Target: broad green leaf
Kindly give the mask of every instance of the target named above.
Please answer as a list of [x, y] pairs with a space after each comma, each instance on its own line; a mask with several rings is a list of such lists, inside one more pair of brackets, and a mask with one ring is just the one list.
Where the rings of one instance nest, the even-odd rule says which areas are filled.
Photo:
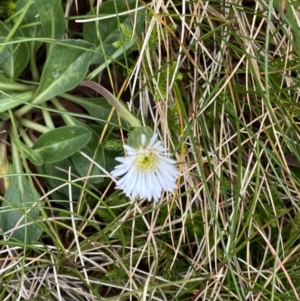
[[[59, 162], [50, 164], [44, 164], [40, 166], [36, 166], [37, 170], [39, 174], [50, 175], [45, 178], [50, 189], [54, 189], [54, 190], [51, 194], [51, 199], [65, 200], [69, 200], [69, 185], [62, 185], [68, 181], [68, 173], [64, 171], [68, 171], [71, 165], [71, 170], [72, 176], [74, 173], [76, 178], [76, 172], [75, 167], [73, 167], [72, 163], [68, 158]], [[78, 186], [72, 184], [72, 198], [76, 200], [79, 198], [81, 190]], [[56, 188], [60, 186], [63, 186], [57, 190]], [[67, 206], [69, 209], [69, 204], [67, 201]], [[77, 183], [78, 185], [82, 185], [82, 183]]]
[[39, 18], [41, 22], [44, 34], [44, 37], [54, 39], [61, 39], [65, 31], [65, 19], [63, 10], [62, 5], [60, 0], [35, 0], [34, 3], [37, 11], [39, 15]]
[[[30, 85], [18, 83], [8, 78], [2, 73], [0, 73], [0, 91], [2, 92], [9, 91], [11, 95], [12, 91], [18, 92], [16, 91], [28, 91], [32, 89], [32, 88]], [[4, 92], [3, 95], [5, 95]]]
[[[98, 119], [99, 119], [99, 123], [102, 123], [107, 121], [112, 109], [112, 106], [105, 98], [101, 97], [99, 98], [83, 98], [79, 100], [73, 100], [71, 101], [75, 103], [86, 109], [89, 115]], [[118, 114], [117, 116], [116, 110], [110, 120], [111, 123], [117, 123], [118, 119]]]
[[[105, 168], [105, 163], [104, 150], [102, 145], [99, 146], [97, 151], [97, 148], [99, 139], [99, 135], [97, 135], [93, 133], [92, 137], [88, 144], [85, 147], [81, 149], [81, 151], [91, 158], [93, 158], [96, 151], [96, 157], [95, 155], [94, 161], [98, 163], [101, 167]], [[86, 158], [79, 153], [77, 151], [71, 158], [72, 161], [75, 167], [79, 174], [83, 177], [88, 175], [88, 173], [90, 166], [92, 163]], [[103, 175], [103, 171], [96, 166], [92, 165], [92, 170], [90, 174], [89, 175], [95, 176], [96, 175]], [[95, 184], [101, 183], [103, 181], [103, 177], [97, 177], [89, 179], [89, 182]]]
[[13, 95], [7, 96], [0, 95], [0, 113], [6, 112], [10, 109], [12, 109], [23, 104], [22, 101], [27, 102], [28, 102], [33, 99], [34, 92], [30, 91], [27, 92], [17, 93], [18, 94], [14, 93]]
[[[43, 30], [41, 25], [42, 24], [36, 21], [38, 21], [37, 16], [39, 15], [34, 4], [34, 2], [32, 2], [32, 3], [21, 22], [22, 30], [22, 31], [26, 37], [36, 38], [43, 37]], [[34, 49], [34, 54], [42, 44], [42, 42], [35, 40], [33, 40], [27, 43]], [[16, 4], [17, 9], [16, 10], [21, 12], [26, 4], [28, 0], [18, 0]]]
[[34, 150], [40, 154], [43, 159], [44, 163], [55, 163], [67, 158], [72, 155], [86, 145], [89, 141], [91, 137], [91, 131], [84, 127], [76, 126], [67, 126], [52, 130], [44, 134], [40, 137], [32, 148]]
[[89, 43], [82, 40], [67, 40], [54, 45], [50, 52], [49, 56], [44, 67], [40, 84], [35, 97], [34, 103], [39, 104], [46, 100], [48, 100], [55, 96], [75, 88], [82, 80], [86, 74], [90, 63], [93, 57], [93, 51], [94, 46]]
[[[28, 64], [30, 55], [28, 45], [26, 42], [19, 42], [21, 43], [16, 43], [8, 45], [4, 48], [4, 51], [0, 54], [0, 58], [1, 68], [4, 72], [7, 77], [12, 78], [18, 78], [19, 76], [24, 70]], [[5, 37], [8, 33], [10, 29], [10, 22], [5, 25], [0, 21], [0, 41], [4, 41]], [[23, 37], [22, 32], [18, 29], [12, 40], [13, 41], [16, 39], [21, 40], [18, 38]]]
[[7, 235], [25, 243], [29, 243], [38, 240], [42, 233], [42, 228], [39, 224], [39, 195], [31, 186], [25, 176], [13, 176], [8, 189], [5, 194], [0, 216], [1, 220], [1, 227], [3, 232], [6, 232], [18, 227], [17, 229]]
[[9, 114], [4, 112], [5, 113], [0, 113], [0, 119], [3, 121], [9, 120], [10, 118]]
[[1, 89], [2, 91], [5, 90], [11, 91], [13, 89], [5, 89], [5, 85], [9, 85], [8, 86], [12, 84], [12, 80], [8, 78], [2, 73], [0, 73], [0, 77]]
[[[102, 16], [111, 15], [112, 17], [99, 20], [95, 22], [88, 22], [84, 23], [83, 30], [84, 39], [92, 43], [97, 46], [96, 50], [97, 52], [94, 58], [93, 63], [101, 64], [105, 62], [105, 57], [109, 57], [118, 50], [112, 44], [119, 41], [122, 43], [127, 43], [132, 42], [122, 35], [121, 25], [134, 32], [133, 36], [140, 36], [144, 26], [145, 13], [144, 10], [140, 10], [126, 14], [118, 15], [119, 14], [127, 11], [136, 7], [136, 0], [121, 1], [109, 0], [100, 5], [99, 10]], [[136, 24], [136, 28], [133, 28], [133, 24]], [[91, 17], [94, 14], [90, 13]]]
[[[11, 46], [7, 45], [4, 49], [0, 54], [0, 66], [8, 59], [11, 54]], [[3, 38], [3, 25], [0, 21], [0, 44], [2, 44], [4, 42], [5, 38]]]
[[42, 165], [43, 163], [43, 159], [41, 155], [36, 151], [24, 144], [21, 144], [21, 141], [20, 144], [22, 146], [23, 152], [26, 158], [35, 165]]

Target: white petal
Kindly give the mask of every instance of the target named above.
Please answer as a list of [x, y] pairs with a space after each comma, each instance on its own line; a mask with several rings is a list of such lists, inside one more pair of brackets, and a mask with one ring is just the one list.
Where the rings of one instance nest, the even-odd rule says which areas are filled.
[[133, 168], [129, 170], [129, 171], [120, 181], [121, 185], [122, 183], [122, 188], [128, 197], [129, 196], [134, 197], [136, 196], [134, 192], [135, 191], [135, 187], [138, 180], [138, 175], [136, 171]]
[[[158, 136], [157, 133], [154, 133], [150, 140], [149, 144], [148, 145], [149, 148], [152, 148], [156, 141]], [[157, 143], [160, 142], [159, 140]]]
[[139, 196], [141, 192], [141, 185], [142, 180], [140, 172], [136, 172], [135, 175], [136, 176], [136, 180], [134, 184], [132, 185], [133, 187], [133, 193], [134, 191], [133, 196], [134, 198]]
[[113, 177], [117, 177], [122, 175], [126, 173], [127, 172], [132, 168], [133, 162], [134, 160], [126, 158], [122, 158], [125, 159], [123, 164], [117, 165], [113, 171], [112, 170], [111, 174]]
[[164, 147], [163, 146], [161, 142], [162, 141], [157, 141], [153, 147], [154, 150], [159, 153], [168, 153], [168, 150]]
[[116, 169], [111, 172], [112, 177], [116, 178], [117, 177], [124, 175], [127, 171], [127, 169], [123, 169], [117, 170]]
[[151, 174], [147, 173], [147, 181], [146, 179], [147, 185], [147, 190], [145, 194], [145, 197], [147, 197], [148, 201], [151, 201], [153, 192], [155, 190], [155, 186], [151, 177], [152, 172]]
[[169, 165], [163, 162], [161, 162], [158, 165], [157, 171], [159, 172], [166, 177], [166, 178], [171, 180], [175, 178], [173, 177], [177, 177], [178, 173], [178, 171], [171, 165]]
[[162, 169], [158, 170], [156, 174], [164, 190], [171, 191], [172, 191], [177, 187], [176, 182], [176, 178], [178, 177], [172, 177], [164, 170], [160, 170]]
[[[149, 183], [151, 183], [151, 187], [149, 187], [149, 193], [151, 190], [152, 196], [153, 194], [153, 198], [156, 202], [161, 196], [161, 193], [163, 188], [157, 177], [155, 173], [151, 173], [151, 175], [149, 175]], [[151, 199], [148, 198], [149, 202]]]
[[159, 140], [154, 143], [156, 144], [153, 144], [152, 148], [156, 150], [158, 150], [160, 147], [164, 152], [165, 150], [165, 149], [162, 144], [161, 141], [160, 142]]
[[146, 140], [146, 135], [145, 134], [141, 134], [141, 145], [144, 146], [145, 146]]
[[135, 153], [136, 150], [130, 146], [129, 145], [125, 145], [123, 146], [126, 151], [127, 152], [131, 152]]
[[137, 152], [136, 153], [136, 149], [134, 152], [130, 151], [126, 151], [127, 158], [128, 157], [135, 157]]
[[139, 172], [138, 179], [137, 183], [136, 181], [135, 191], [136, 189], [136, 194], [140, 196], [140, 198], [143, 198], [147, 196], [146, 193], [146, 185], [145, 174], [143, 172]]
[[159, 155], [158, 156], [160, 159], [161, 160], [167, 163], [172, 165], [178, 163], [176, 161], [165, 156]]

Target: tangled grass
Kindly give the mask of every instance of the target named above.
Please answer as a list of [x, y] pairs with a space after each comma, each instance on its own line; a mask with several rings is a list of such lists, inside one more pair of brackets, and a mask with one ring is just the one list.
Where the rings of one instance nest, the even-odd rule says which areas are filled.
[[[300, 300], [299, 247], [300, 210], [299, 205], [299, 113], [299, 40], [300, 2], [255, 0], [243, 1], [153, 1], [146, 2], [146, 27], [137, 47], [138, 54], [128, 75], [122, 83], [122, 90], [127, 84], [132, 94], [130, 108], [136, 106], [132, 99], [138, 99], [139, 115], [145, 124], [151, 124], [177, 159], [181, 176], [178, 180], [178, 189], [173, 195], [167, 194], [158, 202], [152, 203], [142, 200], [132, 202], [113, 189], [113, 181], [102, 191], [82, 184], [80, 198], [74, 201], [71, 182], [63, 184], [69, 188], [69, 202], [54, 210], [48, 197], [53, 191], [41, 198], [50, 213], [43, 217], [45, 228], [41, 243], [22, 245], [18, 242], [1, 240], [0, 300], [162, 300]], [[112, 70], [109, 74], [112, 90], [117, 90]]]

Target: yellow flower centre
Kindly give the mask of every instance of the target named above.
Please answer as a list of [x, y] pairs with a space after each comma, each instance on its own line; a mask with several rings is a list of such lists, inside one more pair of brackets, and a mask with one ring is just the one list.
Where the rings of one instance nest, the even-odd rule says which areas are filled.
[[141, 153], [137, 154], [137, 156], [135, 160], [135, 164], [138, 169], [144, 171], [152, 171], [156, 169], [158, 159], [155, 153], [154, 153], [150, 151], [148, 151]]

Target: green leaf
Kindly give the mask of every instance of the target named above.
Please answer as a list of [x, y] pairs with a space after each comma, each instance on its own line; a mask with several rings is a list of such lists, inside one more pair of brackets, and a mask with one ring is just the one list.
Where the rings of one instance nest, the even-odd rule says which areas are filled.
[[[93, 158], [95, 162], [97, 162], [101, 167], [105, 168], [105, 163], [104, 150], [102, 145], [98, 146], [99, 136], [100, 135], [97, 135], [93, 132], [92, 138], [89, 142], [81, 151], [87, 155], [91, 158]], [[77, 151], [71, 158], [72, 161], [75, 167], [79, 174], [83, 177], [87, 176], [90, 166], [92, 163], [86, 158], [79, 153]], [[103, 171], [96, 166], [92, 165], [92, 170], [90, 174], [88, 174], [94, 176], [97, 175], [104, 175]], [[103, 181], [103, 177], [96, 177], [90, 179], [89, 182], [94, 184], [98, 184], [102, 182]], [[97, 152], [95, 158], [94, 157], [94, 154], [96, 150]]]
[[39, 195], [31, 186], [25, 176], [13, 176], [8, 189], [5, 194], [0, 217], [1, 217], [1, 227], [4, 233], [17, 227], [19, 228], [7, 234], [18, 240], [28, 243], [38, 240], [42, 233], [42, 229], [39, 225], [39, 206], [38, 201]]
[[[85, 109], [87, 109], [86, 110], [90, 116], [97, 118], [101, 124], [102, 124], [107, 121], [112, 109], [112, 106], [105, 98], [102, 97], [98, 98], [83, 98], [79, 100], [76, 99], [71, 101], [79, 105]], [[116, 112], [115, 110], [110, 120], [111, 123], [117, 123], [118, 121], [118, 116]], [[125, 127], [125, 122], [124, 125]]]
[[61, 128], [55, 129], [48, 132], [39, 137], [32, 149], [39, 153], [43, 159], [44, 163], [55, 163], [67, 158], [72, 155], [86, 145], [89, 141], [91, 137], [91, 131], [84, 127], [76, 126], [66, 126]]
[[[6, 46], [2, 52], [0, 54], [0, 66], [8, 59], [11, 54], [11, 50], [10, 45], [8, 46]], [[0, 43], [2, 44], [5, 40], [5, 35], [9, 34], [8, 33], [8, 31], [5, 27], [1, 21], [0, 23]]]
[[17, 99], [21, 99], [23, 101], [28, 102], [33, 99], [33, 92], [31, 91], [27, 91], [29, 92], [23, 92], [8, 96], [5, 97], [5, 96], [0, 95], [0, 113], [6, 112], [9, 110], [21, 105], [23, 103]]
[[[37, 22], [38, 11], [37, 11], [35, 6], [32, 2], [32, 4], [27, 11], [21, 22], [22, 30], [22, 31], [26, 37], [37, 38], [44, 37], [43, 32], [43, 30], [41, 24]], [[29, 42], [30, 44], [30, 48], [31, 46], [35, 53], [42, 44], [42, 42], [35, 40], [33, 40]], [[28, 0], [18, 0], [16, 4], [17, 6], [17, 11], [20, 12], [22, 11]]]
[[[3, 73], [0, 73], [0, 79], [1, 87], [1, 91], [9, 91], [14, 90], [9, 87], [9, 86], [13, 84], [13, 81], [5, 76]], [[4, 87], [7, 85], [9, 88]]]
[[[16, 43], [8, 45], [4, 48], [4, 51], [0, 54], [0, 58], [1, 68], [4, 72], [7, 77], [12, 78], [18, 78], [19, 76], [24, 70], [28, 64], [29, 60], [29, 48], [27, 42], [19, 42], [21, 43]], [[0, 41], [4, 41], [4, 37], [9, 33], [10, 28], [12, 24], [6, 24], [6, 26], [0, 21]], [[18, 38], [23, 37], [22, 32], [18, 29], [12, 40], [13, 41], [16, 39], [21, 40]]]
[[50, 52], [49, 56], [44, 67], [40, 84], [35, 97], [34, 104], [40, 104], [42, 102], [74, 88], [82, 81], [86, 74], [90, 63], [93, 57], [93, 51], [94, 46], [87, 42], [80, 40], [67, 40], [54, 45]]
[[35, 165], [42, 165], [43, 163], [43, 159], [41, 155], [36, 151], [24, 144], [21, 144], [21, 141], [20, 144], [22, 147], [25, 157], [31, 162]]
[[153, 135], [153, 131], [150, 127], [146, 126], [147, 127], [135, 127], [129, 134], [127, 144], [134, 148], [137, 148], [141, 146], [141, 136], [143, 133], [146, 137], [146, 146], [149, 142]]
[[64, 14], [60, 0], [35, 0], [34, 3], [37, 11], [39, 15], [40, 22], [41, 22], [44, 34], [44, 37], [54, 39], [61, 39], [65, 31], [65, 19]]
[[[111, 133], [111, 134], [107, 135], [105, 139], [107, 140], [103, 143], [104, 155], [104, 160], [102, 161], [97, 161], [103, 168], [104, 166], [106, 171], [110, 172], [114, 169], [116, 165], [116, 161], [115, 158], [118, 157], [124, 156], [123, 144], [122, 143], [119, 137]], [[98, 137], [104, 128], [100, 126], [95, 124], [92, 124], [88, 126], [93, 132], [94, 135], [95, 133]], [[108, 141], [111, 141], [111, 139], [115, 140], [119, 140], [119, 147], [115, 149], [107, 149], [106, 146]], [[105, 180], [104, 182], [101, 183], [105, 183]]]
[[[125, 39], [122, 35], [122, 28], [121, 24], [127, 28], [130, 28], [134, 34], [133, 36], [140, 36], [144, 27], [145, 11], [141, 10], [122, 15], [117, 15], [127, 11], [136, 7], [136, 0], [121, 1], [109, 0], [100, 5], [100, 9], [101, 15], [112, 15], [112, 18], [107, 18], [93, 22], [88, 22], [84, 23], [83, 30], [84, 39], [92, 43], [97, 46], [96, 51], [97, 53], [94, 58], [93, 63], [101, 64], [105, 62], [105, 57], [109, 57], [118, 50], [112, 45], [116, 42], [121, 41], [124, 43], [130, 43], [131, 41]], [[136, 24], [136, 28], [133, 28], [133, 24]], [[94, 14], [90, 13], [90, 17]]]
[[[77, 176], [76, 171], [72, 164], [72, 163], [68, 158], [59, 162], [51, 164], [44, 164], [40, 166], [36, 166], [38, 173], [46, 175], [47, 186], [49, 186], [50, 190], [54, 189], [54, 190], [51, 194], [52, 199], [61, 200], [68, 200], [70, 194], [68, 185], [62, 185], [68, 181], [68, 175], [67, 171], [71, 165], [71, 172]], [[80, 197], [81, 190], [78, 186], [72, 185], [72, 198], [76, 200]], [[69, 203], [67, 202], [65, 207], [69, 208]], [[82, 185], [82, 183], [77, 182], [77, 185]], [[63, 186], [58, 189], [55, 189], [59, 186]], [[62, 202], [60, 203], [63, 205], [66, 203]]]

